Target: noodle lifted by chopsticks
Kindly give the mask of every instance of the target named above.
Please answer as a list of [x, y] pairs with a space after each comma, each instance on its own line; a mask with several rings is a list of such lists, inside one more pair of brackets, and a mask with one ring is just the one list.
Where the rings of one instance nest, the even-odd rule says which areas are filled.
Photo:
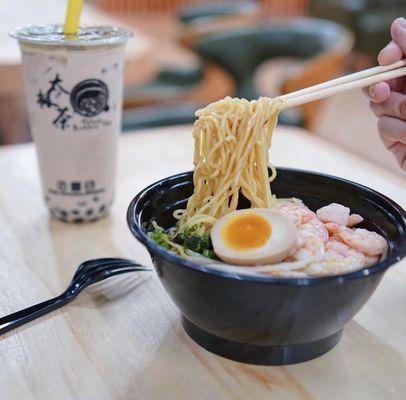
[[[200, 224], [211, 227], [217, 219], [230, 212], [236, 210], [240, 191], [251, 203], [251, 207], [262, 208], [269, 208], [273, 206], [276, 200], [271, 194], [270, 183], [276, 176], [275, 168], [269, 163], [269, 150], [271, 145], [272, 135], [276, 124], [282, 101], [277, 99], [262, 98], [252, 101], [228, 97], [211, 104], [195, 113], [199, 117], [194, 126], [193, 135], [195, 140], [194, 161], [194, 192], [188, 201], [186, 210], [176, 210], [174, 214], [175, 218], [179, 219], [179, 228]], [[271, 170], [271, 177], [268, 173], [268, 166]]]

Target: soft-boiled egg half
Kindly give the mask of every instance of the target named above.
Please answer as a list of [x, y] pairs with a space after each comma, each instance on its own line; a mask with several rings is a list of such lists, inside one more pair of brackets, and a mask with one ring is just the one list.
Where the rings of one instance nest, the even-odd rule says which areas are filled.
[[279, 262], [286, 258], [292, 251], [295, 245], [297, 236], [297, 232], [296, 228], [292, 222], [277, 210], [257, 208], [250, 209], [238, 210], [230, 213], [217, 220], [211, 231], [211, 237], [214, 251], [219, 258], [225, 262], [232, 264], [243, 265], [256, 265], [271, 264]]

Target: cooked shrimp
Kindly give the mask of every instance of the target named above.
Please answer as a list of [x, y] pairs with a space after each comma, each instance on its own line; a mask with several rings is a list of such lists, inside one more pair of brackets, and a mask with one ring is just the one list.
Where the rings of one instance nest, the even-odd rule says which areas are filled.
[[365, 262], [365, 257], [362, 253], [358, 252], [347, 245], [334, 238], [330, 238], [328, 242], [325, 245], [325, 253], [320, 261], [311, 263], [304, 271], [310, 275], [333, 275], [339, 273], [349, 272], [363, 267]]
[[364, 266], [366, 267], [371, 266], [379, 262], [380, 258], [381, 257], [375, 256], [377, 257], [372, 257], [366, 256], [365, 259]]
[[327, 273], [324, 263], [316, 262], [308, 265], [308, 266], [305, 270], [306, 274], [310, 275], [311, 276], [319, 275], [323, 275]]
[[351, 214], [349, 217], [346, 225], [349, 227], [352, 227], [359, 224], [360, 223], [364, 221], [364, 219], [361, 215], [357, 214]]
[[295, 222], [296, 227], [308, 232], [314, 234], [319, 237], [324, 241], [328, 241], [328, 232], [326, 228], [322, 222], [317, 218], [316, 214], [303, 204], [289, 201], [285, 200], [280, 200], [278, 205], [280, 212], [290, 219], [294, 224]]
[[312, 233], [304, 233], [299, 230], [298, 235], [302, 241], [302, 245], [294, 251], [290, 258], [294, 260], [302, 260], [311, 262], [321, 260], [325, 252], [324, 247], [324, 241], [318, 236]]
[[316, 217], [315, 213], [313, 212], [307, 207], [303, 204], [287, 200], [279, 200], [277, 206], [279, 209], [279, 211], [292, 221], [297, 227], [307, 222]]
[[327, 223], [326, 222], [325, 227], [330, 235], [333, 235], [337, 233], [339, 229], [340, 226], [338, 224], [332, 223]]
[[316, 218], [313, 218], [307, 222], [299, 227], [299, 234], [301, 230], [302, 231], [305, 231], [311, 233], [312, 233], [320, 238], [325, 242], [329, 239], [329, 233], [325, 225]]
[[315, 212], [319, 220], [325, 223], [335, 223], [339, 225], [347, 225], [350, 212], [349, 208], [337, 203], [332, 203], [328, 205], [323, 207], [322, 207]]
[[339, 260], [332, 260], [322, 261], [310, 264], [305, 270], [307, 274], [312, 276], [317, 275], [332, 275], [351, 272], [360, 268], [357, 264], [352, 263], [351, 260], [343, 259]]
[[350, 210], [349, 208], [337, 203], [332, 203], [328, 205], [321, 208], [316, 211], [316, 214], [319, 220], [325, 223], [332, 223], [345, 226], [352, 227], [362, 222], [364, 219], [361, 215], [357, 214], [350, 214]]
[[352, 248], [348, 245], [337, 240], [333, 236], [325, 245], [325, 249], [326, 251], [323, 257], [323, 261], [329, 261], [333, 260], [338, 261], [345, 261], [353, 265], [357, 268], [363, 267], [365, 264], [365, 257], [363, 253], [356, 250]]
[[324, 243], [328, 240], [329, 236], [328, 232], [323, 223], [319, 221], [315, 213], [303, 204], [289, 201], [287, 200], [280, 200], [278, 204], [279, 210], [294, 223], [298, 229], [298, 235], [295, 249], [288, 260], [299, 260], [311, 262], [320, 260], [323, 256], [324, 252]]
[[360, 228], [352, 229], [344, 226], [340, 226], [337, 233], [340, 239], [354, 249], [362, 253], [367, 256], [378, 256], [386, 251], [387, 243], [385, 239], [380, 235], [375, 232], [369, 231], [365, 229]]

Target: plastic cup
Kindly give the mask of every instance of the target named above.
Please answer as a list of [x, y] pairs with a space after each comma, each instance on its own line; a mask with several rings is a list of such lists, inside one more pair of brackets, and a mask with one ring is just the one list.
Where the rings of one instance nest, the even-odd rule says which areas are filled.
[[10, 33], [18, 40], [22, 54], [22, 65], [26, 88], [26, 94], [31, 132], [37, 151], [44, 198], [52, 216], [66, 222], [74, 222], [78, 223], [96, 220], [106, 215], [113, 201], [116, 170], [118, 141], [121, 125], [124, 60], [124, 46], [132, 32], [122, 28], [102, 26], [81, 27], [77, 36], [64, 36], [62, 25], [26, 26]]

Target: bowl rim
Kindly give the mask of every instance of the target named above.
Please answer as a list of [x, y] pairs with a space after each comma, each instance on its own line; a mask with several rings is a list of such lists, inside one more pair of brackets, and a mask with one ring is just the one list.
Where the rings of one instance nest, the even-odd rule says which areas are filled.
[[[208, 274], [219, 276], [227, 279], [247, 281], [252, 281], [265, 284], [270, 283], [279, 285], [300, 286], [306, 286], [330, 283], [340, 283], [344, 281], [363, 278], [378, 273], [383, 272], [406, 256], [406, 246], [383, 261], [368, 267], [342, 274], [337, 275], [314, 277], [277, 277], [269, 275], [263, 276], [250, 275], [242, 273], [230, 272], [218, 269], [189, 260], [185, 259], [180, 256], [170, 252], [166, 249], [154, 242], [148, 235], [144, 229], [137, 221], [135, 217], [136, 204], [148, 193], [154, 188], [172, 180], [177, 180], [191, 176], [194, 171], [187, 171], [163, 178], [149, 185], [140, 191], [131, 201], [127, 210], [127, 223], [132, 233], [147, 249], [151, 255], [158, 255], [168, 262], [180, 266]], [[276, 167], [280, 171], [305, 173], [323, 177], [328, 179], [332, 179], [347, 184], [354, 185], [358, 188], [371, 193], [386, 201], [401, 214], [404, 223], [406, 226], [406, 212], [400, 205], [381, 193], [364, 185], [355, 182], [350, 180], [319, 172], [300, 169], [283, 167]], [[406, 242], [406, 230], [404, 241]]]

